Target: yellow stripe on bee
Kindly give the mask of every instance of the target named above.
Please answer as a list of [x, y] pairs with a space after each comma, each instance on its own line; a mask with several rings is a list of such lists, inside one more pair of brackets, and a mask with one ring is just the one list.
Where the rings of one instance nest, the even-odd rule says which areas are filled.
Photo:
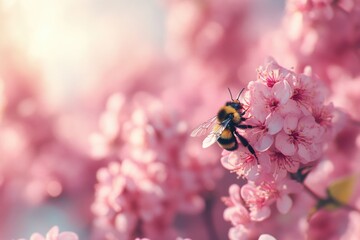
[[233, 107], [229, 106], [225, 106], [223, 107], [226, 112], [226, 113], [231, 114], [229, 113], [234, 113], [232, 114], [236, 113], [236, 111]]
[[220, 146], [227, 150], [232, 149], [235, 147], [236, 143], [237, 142], [231, 142], [233, 143], [225, 144], [220, 144]]
[[228, 129], [226, 129], [222, 132], [221, 137], [221, 138], [225, 139], [229, 139], [233, 137], [233, 133]]
[[237, 111], [235, 114], [234, 112], [234, 117], [232, 121], [237, 124], [240, 123], [241, 119], [241, 117], [239, 113]]
[[224, 109], [225, 110], [227, 114], [233, 114], [233, 119], [231, 120], [235, 123], [239, 123], [241, 121], [241, 117], [239, 113], [234, 108], [230, 106], [225, 106]]

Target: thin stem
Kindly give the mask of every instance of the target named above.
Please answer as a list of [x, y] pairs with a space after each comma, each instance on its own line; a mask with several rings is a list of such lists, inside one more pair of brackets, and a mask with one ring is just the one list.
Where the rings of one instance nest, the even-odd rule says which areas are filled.
[[319, 201], [320, 200], [322, 200], [322, 198], [309, 188], [307, 185], [303, 184], [304, 187], [307, 192], [314, 198]]
[[355, 211], [359, 213], [360, 213], [360, 209], [357, 208], [353, 206], [345, 204], [342, 204], [343, 207], [350, 211]]

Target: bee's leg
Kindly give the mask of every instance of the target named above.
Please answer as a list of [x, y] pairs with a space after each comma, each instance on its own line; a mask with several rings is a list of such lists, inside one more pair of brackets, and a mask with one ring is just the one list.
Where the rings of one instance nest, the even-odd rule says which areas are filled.
[[254, 126], [250, 125], [244, 125], [242, 124], [235, 126], [241, 129], [245, 129], [254, 128]]
[[239, 139], [243, 146], [248, 148], [249, 152], [256, 158], [257, 162], [258, 166], [259, 165], [259, 161], [254, 149], [253, 148], [249, 143], [247, 139], [239, 134], [237, 131], [234, 131], [235, 134]]
[[240, 116], [244, 116], [249, 108], [249, 107], [246, 109], [241, 113], [240, 112]]

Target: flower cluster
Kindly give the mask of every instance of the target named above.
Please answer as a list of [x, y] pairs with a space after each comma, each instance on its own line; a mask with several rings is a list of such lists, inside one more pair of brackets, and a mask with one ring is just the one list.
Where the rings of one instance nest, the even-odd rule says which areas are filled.
[[[133, 100], [125, 105], [122, 104], [122, 95], [116, 94], [109, 98], [107, 109], [101, 119], [107, 122], [106, 129], [92, 136], [94, 153], [110, 161], [108, 166], [100, 169], [97, 174], [98, 183], [96, 186], [95, 201], [92, 206], [95, 217], [95, 226], [97, 230], [94, 234], [96, 238], [115, 239], [127, 239], [144, 236], [156, 239], [167, 239], [176, 236], [175, 232], [171, 225], [177, 213], [197, 213], [205, 207], [204, 199], [200, 196], [201, 192], [213, 189], [221, 171], [216, 166], [216, 160], [212, 161], [208, 158], [200, 158], [196, 156], [197, 150], [190, 146], [186, 124], [174, 115], [156, 98], [144, 93], [140, 93], [134, 96]], [[178, 145], [189, 146], [184, 148], [179, 148]]]
[[309, 72], [305, 74], [297, 74], [278, 65], [271, 57], [266, 64], [257, 69], [257, 80], [249, 83], [243, 100], [245, 104], [247, 123], [253, 126], [253, 128], [240, 133], [252, 143], [258, 157], [258, 161], [245, 147], [233, 152], [224, 151], [221, 161], [225, 168], [248, 180], [248, 183], [240, 187], [234, 184], [230, 189], [230, 198], [226, 198], [225, 202], [228, 207], [224, 216], [226, 220], [231, 221], [234, 227], [230, 232], [230, 239], [238, 239], [232, 234], [245, 234], [253, 221], [258, 222], [267, 219], [271, 213], [270, 206], [275, 202], [279, 213], [287, 214], [291, 208], [293, 201], [291, 194], [300, 193], [302, 188], [294, 175], [302, 169], [316, 164], [322, 156], [326, 145], [333, 134], [333, 122], [334, 106], [325, 103], [326, 91], [316, 78]]

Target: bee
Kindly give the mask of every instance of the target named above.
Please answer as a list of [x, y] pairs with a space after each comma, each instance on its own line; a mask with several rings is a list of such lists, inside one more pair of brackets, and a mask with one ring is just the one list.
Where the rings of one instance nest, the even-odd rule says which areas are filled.
[[210, 146], [216, 142], [224, 149], [230, 151], [234, 151], [238, 149], [239, 142], [248, 149], [248, 150], [256, 159], [258, 162], [258, 159], [254, 149], [250, 144], [248, 140], [237, 132], [237, 129], [250, 129], [254, 126], [243, 123], [248, 119], [244, 117], [247, 110], [239, 100], [239, 99], [244, 89], [244, 87], [239, 93], [236, 99], [234, 100], [231, 93], [230, 89], [228, 89], [230, 94], [231, 101], [226, 102], [225, 106], [221, 107], [216, 116], [213, 117], [201, 124], [191, 132], [191, 137], [195, 137], [203, 135], [207, 133], [209, 129], [213, 129], [202, 142], [202, 147], [206, 148]]

